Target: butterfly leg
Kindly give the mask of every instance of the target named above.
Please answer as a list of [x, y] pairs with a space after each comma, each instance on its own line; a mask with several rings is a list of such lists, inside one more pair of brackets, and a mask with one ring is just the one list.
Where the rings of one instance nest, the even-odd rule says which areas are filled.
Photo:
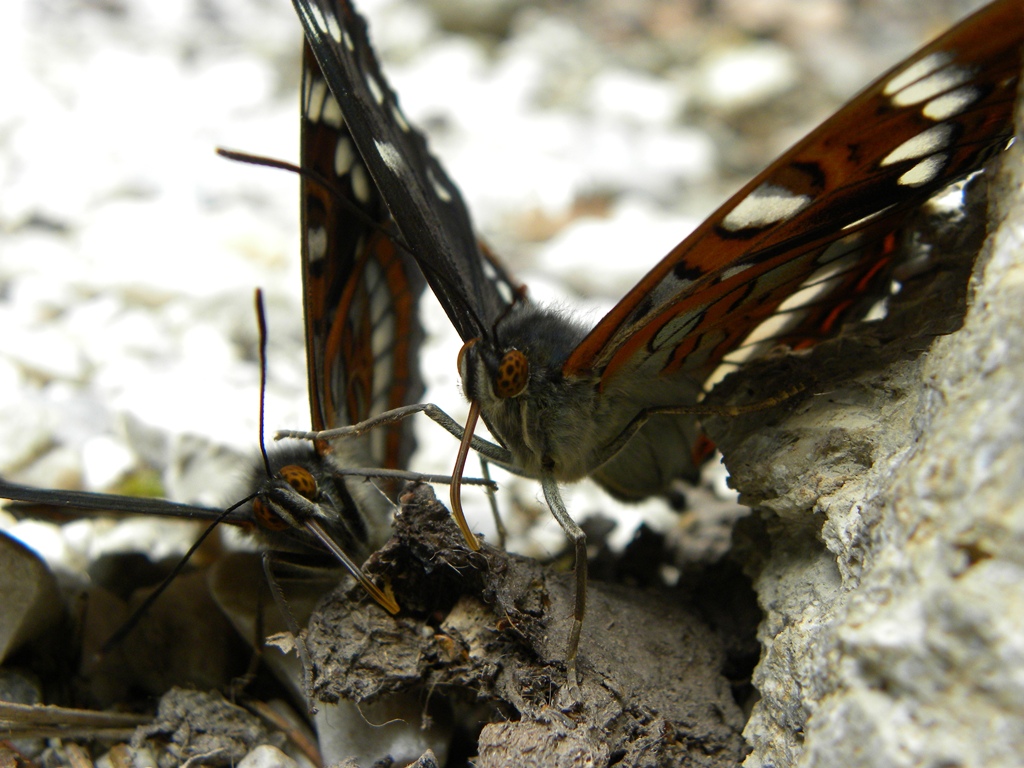
[[[455, 471], [451, 477], [452, 513], [469, 547], [474, 551], [480, 549], [480, 544], [468, 525], [461, 507], [461, 468], [470, 449], [503, 467], [511, 467], [513, 460], [511, 453], [504, 447], [477, 437], [437, 406], [429, 403], [405, 405], [356, 424], [319, 432], [293, 431], [278, 431], [274, 439], [293, 438], [311, 440], [330, 440], [346, 437], [359, 436], [377, 427], [397, 422], [414, 414], [422, 412], [451, 434], [461, 440]], [[471, 423], [475, 423], [476, 413], [471, 409]]]
[[[300, 662], [302, 674], [302, 691], [307, 701], [307, 707], [310, 715], [316, 714], [317, 710], [314, 704], [312, 681], [312, 666], [296, 620], [288, 604], [280, 585], [273, 574], [274, 557], [272, 551], [264, 551], [261, 556], [261, 560], [266, 578], [274, 601], [295, 643], [296, 654]], [[256, 647], [258, 651], [260, 647], [258, 643]]]
[[[369, 469], [332, 467], [332, 471], [339, 476], [354, 477], [370, 480], [375, 479], [393, 479], [432, 484], [448, 484], [452, 482], [452, 477], [448, 475], [429, 474], [397, 469]], [[497, 489], [497, 484], [488, 477], [484, 478], [471, 477], [463, 478], [462, 483], [466, 485], [482, 486], [491, 494]]]
[[[490, 465], [487, 460], [483, 455], [479, 455], [479, 459], [481, 467], [481, 472], [483, 479], [487, 484], [485, 487], [495, 524], [499, 547], [505, 550], [507, 539], [507, 531], [503, 523], [498, 506], [497, 498], [495, 492], [496, 484], [492, 481], [489, 470]], [[468, 483], [469, 478], [464, 478], [462, 483]]]
[[561, 527], [574, 546], [575, 552], [575, 573], [576, 579], [573, 604], [573, 618], [566, 651], [566, 669], [568, 689], [569, 694], [574, 703], [580, 700], [576, 662], [582, 627], [586, 609], [588, 573], [588, 565], [585, 533], [569, 515], [561, 498], [557, 482], [552, 475], [546, 474], [540, 479], [547, 504]]
[[[380, 426], [397, 422], [417, 413], [422, 413], [430, 418], [455, 437], [461, 440], [465, 431], [462, 425], [439, 407], [431, 403], [421, 403], [399, 407], [353, 425], [317, 432], [289, 430], [281, 430], [275, 433], [275, 440], [291, 438], [307, 440], [329, 440], [349, 436], [360, 436], [371, 430]], [[513, 462], [512, 454], [504, 447], [478, 437], [473, 437], [471, 445], [472, 449], [502, 467], [511, 467]]]

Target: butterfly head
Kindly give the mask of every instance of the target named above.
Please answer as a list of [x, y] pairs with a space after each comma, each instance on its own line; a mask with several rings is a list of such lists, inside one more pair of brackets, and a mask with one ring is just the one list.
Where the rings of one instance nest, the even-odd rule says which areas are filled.
[[596, 375], [565, 376], [563, 368], [571, 352], [586, 335], [587, 328], [563, 311], [522, 302], [496, 323], [492, 333], [466, 343], [460, 352], [459, 368], [464, 394], [470, 402], [478, 406], [479, 414], [494, 437], [511, 452], [519, 469], [529, 475], [553, 474], [561, 479], [579, 476], [578, 457], [558, 448], [567, 441], [574, 445], [579, 437], [577, 412], [589, 412], [597, 381]]
[[319, 492], [317, 481], [309, 470], [297, 464], [289, 464], [282, 467], [274, 477], [266, 482], [253, 502], [252, 507], [253, 515], [260, 528], [269, 531], [276, 532], [299, 527], [302, 523], [297, 519], [295, 505], [290, 503], [296, 494], [307, 501], [315, 503]]
[[272, 540], [276, 549], [321, 549], [309, 532], [308, 521], [316, 521], [327, 530], [336, 543], [350, 552], [361, 552], [366, 549], [368, 533], [364, 519], [343, 480], [331, 472], [327, 460], [309, 445], [296, 444], [270, 454], [271, 475], [267, 477], [262, 466], [253, 473], [252, 484], [257, 489], [252, 505], [252, 514], [263, 536]]
[[358, 564], [370, 551], [383, 543], [380, 532], [374, 529], [372, 517], [383, 520], [386, 513], [379, 510], [368, 516], [365, 512], [374, 510], [373, 503], [389, 505], [383, 495], [374, 491], [355, 500], [343, 477], [333, 469], [333, 459], [304, 442], [284, 447], [269, 456], [270, 477], [262, 466], [252, 480], [257, 488], [252, 505], [252, 515], [260, 527], [260, 531], [275, 549], [295, 552], [322, 551], [327, 548], [382, 607], [394, 615], [401, 609], [388, 589], [383, 590], [367, 578]]

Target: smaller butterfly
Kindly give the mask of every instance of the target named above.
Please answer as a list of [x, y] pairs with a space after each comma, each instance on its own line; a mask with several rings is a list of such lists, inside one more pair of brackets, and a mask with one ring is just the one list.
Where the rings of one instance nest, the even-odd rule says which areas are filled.
[[[356, 422], [420, 398], [422, 392], [417, 363], [422, 333], [416, 312], [424, 281], [414, 263], [396, 247], [387, 233], [389, 216], [358, 161], [341, 168], [337, 163], [337, 148], [348, 140], [345, 127], [331, 118], [337, 108], [308, 49], [304, 61], [302, 94], [302, 263], [310, 403], [314, 428], [326, 429]], [[152, 515], [230, 523], [254, 530], [272, 550], [302, 554], [330, 551], [376, 601], [393, 614], [400, 610], [395, 598], [364, 575], [358, 564], [387, 539], [392, 501], [364, 478], [377, 475], [392, 497], [415, 442], [408, 426], [396, 424], [364, 438], [297, 443], [274, 450], [265, 464], [252, 469], [247, 500], [225, 510], [107, 494], [39, 489], [0, 480], [0, 497], [59, 510]]]
[[[886, 73], [752, 180], [659, 262], [595, 327], [587, 326], [559, 312], [531, 304], [497, 280], [479, 248], [462, 198], [417, 131], [410, 128], [381, 72], [361, 19], [346, 0], [294, 0], [300, 19], [361, 156], [403, 239], [464, 342], [457, 364], [471, 407], [465, 430], [433, 405], [418, 405], [342, 431], [353, 434], [420, 410], [462, 439], [453, 476], [452, 509], [470, 547], [480, 546], [462, 515], [458, 482], [469, 447], [511, 471], [540, 480], [548, 505], [576, 549], [577, 594], [567, 656], [569, 684], [575, 685], [575, 656], [585, 611], [586, 539], [561, 501], [558, 484], [590, 476], [618, 499], [636, 500], [665, 492], [674, 479], [692, 477], [710, 452], [698, 423], [699, 402], [719, 368], [752, 359], [774, 347], [807, 348], [856, 318], [865, 298], [884, 289], [897, 254], [894, 235], [908, 215], [939, 190], [979, 168], [1009, 141], [1024, 38], [1024, 9], [1019, 0], [996, 0]], [[472, 437], [476, 419], [482, 418], [499, 445]]]

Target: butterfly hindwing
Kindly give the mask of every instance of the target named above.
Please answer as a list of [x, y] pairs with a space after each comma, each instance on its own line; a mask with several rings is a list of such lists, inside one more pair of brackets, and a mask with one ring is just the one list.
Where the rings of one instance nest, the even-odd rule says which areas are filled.
[[[321, 430], [356, 423], [376, 414], [419, 399], [423, 391], [416, 360], [423, 335], [416, 312], [424, 281], [414, 262], [394, 244], [398, 234], [354, 143], [337, 103], [308, 44], [303, 49], [302, 116], [302, 259], [310, 402], [314, 429]], [[366, 436], [368, 459], [377, 467], [404, 468], [414, 446], [410, 424], [396, 422]]]

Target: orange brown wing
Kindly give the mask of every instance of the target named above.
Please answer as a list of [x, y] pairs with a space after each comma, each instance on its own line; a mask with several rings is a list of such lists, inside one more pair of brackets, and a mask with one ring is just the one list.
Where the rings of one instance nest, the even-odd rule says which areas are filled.
[[[882, 276], [890, 253], [886, 240], [909, 212], [938, 190], [978, 168], [994, 152], [1004, 147], [1012, 133], [1012, 115], [1024, 39], [1024, 6], [1017, 0], [1001, 0], [990, 4], [893, 69], [886, 73], [749, 183], [656, 265], [587, 336], [562, 367], [566, 376], [600, 372], [603, 386], [630, 370], [664, 376], [682, 370], [696, 378], [704, 377], [782, 308], [787, 310], [772, 332], [778, 339], [807, 344], [837, 328], [857, 297]], [[808, 302], [803, 310], [790, 299], [803, 292]]]

